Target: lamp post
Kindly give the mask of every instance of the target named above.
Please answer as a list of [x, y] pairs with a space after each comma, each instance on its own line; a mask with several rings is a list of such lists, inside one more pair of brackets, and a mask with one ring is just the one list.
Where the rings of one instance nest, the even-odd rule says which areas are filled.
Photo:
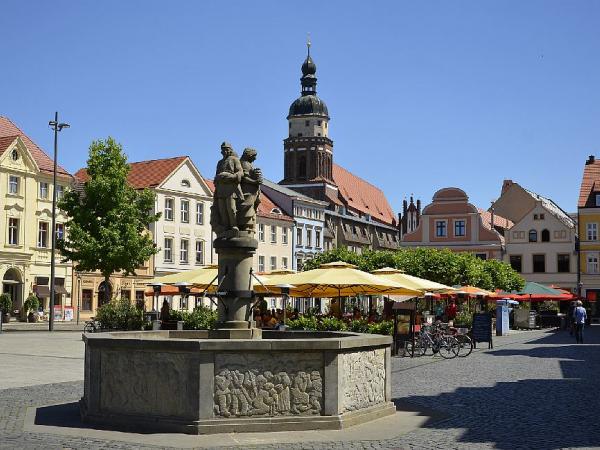
[[156, 283], [152, 283], [148, 284], [153, 288], [153, 294], [154, 292], [153, 298], [152, 311], [158, 311], [157, 307], [156, 309], [154, 303], [156, 297], [156, 303], [158, 306], [159, 297], [161, 290], [165, 283], [157, 282]]
[[81, 301], [81, 297], [82, 293], [81, 288], [81, 272], [76, 272], [77, 282], [78, 297], [77, 302], [77, 311], [76, 322], [78, 326], [80, 318]]
[[54, 313], [55, 291], [55, 258], [56, 236], [56, 213], [57, 191], [56, 187], [57, 171], [58, 134], [64, 128], [68, 128], [71, 126], [66, 123], [59, 123], [58, 118], [58, 112], [55, 112], [55, 117], [53, 121], [49, 121], [49, 125], [54, 131], [54, 146], [53, 181], [52, 215], [51, 236], [51, 263], [50, 286], [49, 331], [53, 331], [54, 327]]

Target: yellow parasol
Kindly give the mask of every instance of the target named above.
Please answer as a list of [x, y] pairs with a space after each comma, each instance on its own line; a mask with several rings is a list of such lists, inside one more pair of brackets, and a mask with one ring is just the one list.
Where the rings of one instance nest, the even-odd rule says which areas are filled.
[[400, 270], [388, 267], [372, 271], [371, 273], [381, 278], [401, 283], [414, 290], [419, 291], [419, 295], [423, 295], [427, 292], [446, 292], [450, 293], [455, 291], [453, 288], [433, 281], [406, 274]]
[[353, 265], [340, 261], [331, 263], [323, 264], [317, 269], [286, 275], [277, 275], [269, 276], [266, 285], [269, 289], [285, 284], [293, 285], [289, 295], [293, 297], [333, 297], [352, 296], [360, 294], [369, 295], [383, 294], [398, 295], [411, 295], [416, 296], [421, 295], [420, 291], [412, 289], [400, 283], [382, 278], [357, 269]]

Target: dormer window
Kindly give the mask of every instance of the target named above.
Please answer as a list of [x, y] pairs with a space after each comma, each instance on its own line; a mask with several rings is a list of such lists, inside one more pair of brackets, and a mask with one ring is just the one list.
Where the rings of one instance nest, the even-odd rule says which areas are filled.
[[191, 188], [191, 184], [189, 180], [187, 179], [183, 179], [181, 182], [181, 186], [189, 188], [190, 186]]
[[282, 215], [282, 213], [280, 209], [278, 208], [273, 208], [271, 211], [272, 214]]
[[19, 154], [17, 150], [15, 149], [14, 148], [11, 154], [12, 159], [15, 161], [17, 161], [19, 158]]

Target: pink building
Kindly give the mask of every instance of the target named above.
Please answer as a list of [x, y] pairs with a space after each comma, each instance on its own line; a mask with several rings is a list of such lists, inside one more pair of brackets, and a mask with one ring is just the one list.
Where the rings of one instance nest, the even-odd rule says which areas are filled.
[[459, 188], [450, 187], [438, 190], [434, 195], [432, 202], [423, 209], [417, 228], [413, 231], [405, 234], [402, 238], [401, 246], [406, 247], [426, 247], [447, 248], [453, 251], [462, 252], [470, 252], [483, 259], [497, 259], [502, 260], [504, 244], [503, 230], [511, 225], [509, 221], [486, 211], [480, 210], [470, 203], [467, 194]]

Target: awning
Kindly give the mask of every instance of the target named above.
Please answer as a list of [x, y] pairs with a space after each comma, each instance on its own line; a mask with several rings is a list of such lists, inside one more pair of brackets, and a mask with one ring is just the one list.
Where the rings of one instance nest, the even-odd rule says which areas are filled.
[[55, 294], [68, 294], [68, 292], [65, 288], [64, 286], [60, 285], [55, 285], [54, 292], [55, 290]]
[[40, 298], [49, 298], [50, 296], [50, 290], [48, 286], [34, 286], [33, 290], [37, 297]]

